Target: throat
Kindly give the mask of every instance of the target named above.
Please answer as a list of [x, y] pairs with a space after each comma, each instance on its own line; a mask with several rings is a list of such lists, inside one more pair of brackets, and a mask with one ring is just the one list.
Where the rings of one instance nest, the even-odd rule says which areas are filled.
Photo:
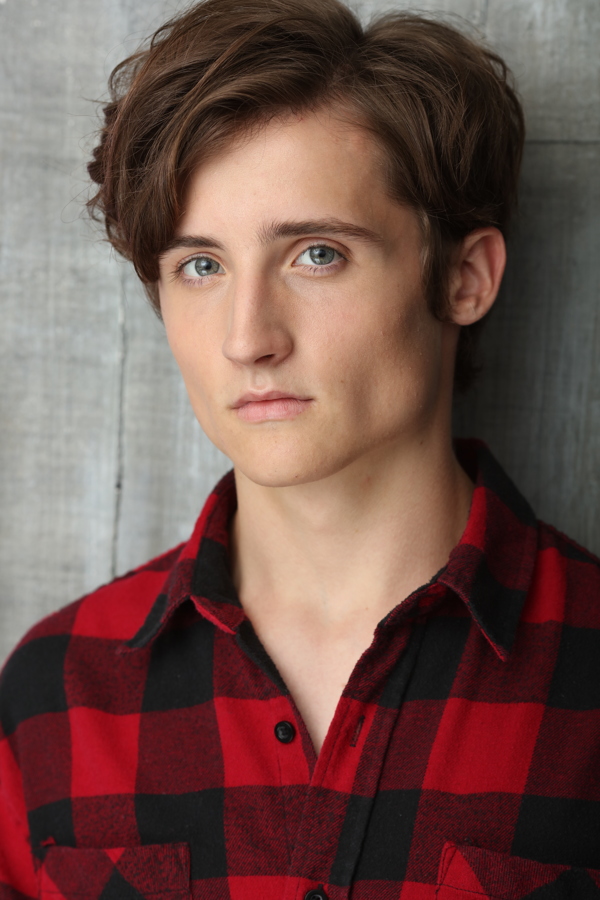
[[342, 694], [360, 657], [371, 644], [378, 619], [376, 613], [363, 610], [363, 615], [356, 615], [342, 627], [337, 624], [324, 628], [313, 616], [291, 615], [290, 611], [272, 606], [270, 614], [258, 608], [253, 610], [250, 602], [250, 609], [244, 604], [258, 637], [280, 673], [298, 709], [318, 755], [324, 742]]

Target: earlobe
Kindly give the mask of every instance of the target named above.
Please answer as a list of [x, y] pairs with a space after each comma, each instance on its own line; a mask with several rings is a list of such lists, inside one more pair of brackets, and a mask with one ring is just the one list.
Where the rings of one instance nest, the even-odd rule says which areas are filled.
[[504, 271], [506, 260], [506, 250], [504, 236], [495, 226], [476, 230], [467, 235], [461, 246], [453, 270], [450, 289], [450, 317], [455, 324], [463, 326], [470, 325], [484, 317], [490, 310], [497, 296]]

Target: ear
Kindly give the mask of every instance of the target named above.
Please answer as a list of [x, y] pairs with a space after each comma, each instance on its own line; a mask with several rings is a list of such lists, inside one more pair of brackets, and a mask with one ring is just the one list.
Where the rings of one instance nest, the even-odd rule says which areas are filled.
[[460, 326], [470, 325], [484, 317], [492, 306], [496, 298], [504, 271], [506, 260], [506, 248], [503, 236], [497, 228], [489, 227], [473, 231], [466, 236], [460, 248], [452, 270], [449, 296], [451, 321]]

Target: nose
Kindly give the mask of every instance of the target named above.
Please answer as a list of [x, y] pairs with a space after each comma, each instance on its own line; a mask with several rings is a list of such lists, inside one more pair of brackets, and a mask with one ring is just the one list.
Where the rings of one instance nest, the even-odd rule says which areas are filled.
[[222, 350], [225, 357], [238, 365], [247, 366], [257, 365], [274, 366], [280, 363], [289, 356], [293, 348], [291, 325], [286, 319], [286, 305], [281, 286], [278, 288], [263, 277], [254, 276], [232, 282], [228, 310], [228, 327]]

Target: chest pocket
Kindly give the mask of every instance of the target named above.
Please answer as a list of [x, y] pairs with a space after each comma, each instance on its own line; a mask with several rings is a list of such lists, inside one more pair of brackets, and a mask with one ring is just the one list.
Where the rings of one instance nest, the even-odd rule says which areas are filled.
[[62, 847], [51, 847], [47, 852], [39, 874], [39, 898], [74, 900], [140, 900], [144, 898], [176, 900], [190, 900], [190, 865], [189, 848], [187, 844], [179, 843], [166, 845], [154, 845], [130, 848], [92, 849], [77, 849]]
[[600, 900], [600, 870], [578, 868], [565, 865], [547, 864], [469, 846], [459, 845], [448, 842], [443, 849], [437, 883], [436, 900], [523, 900], [527, 898], [543, 900]]

